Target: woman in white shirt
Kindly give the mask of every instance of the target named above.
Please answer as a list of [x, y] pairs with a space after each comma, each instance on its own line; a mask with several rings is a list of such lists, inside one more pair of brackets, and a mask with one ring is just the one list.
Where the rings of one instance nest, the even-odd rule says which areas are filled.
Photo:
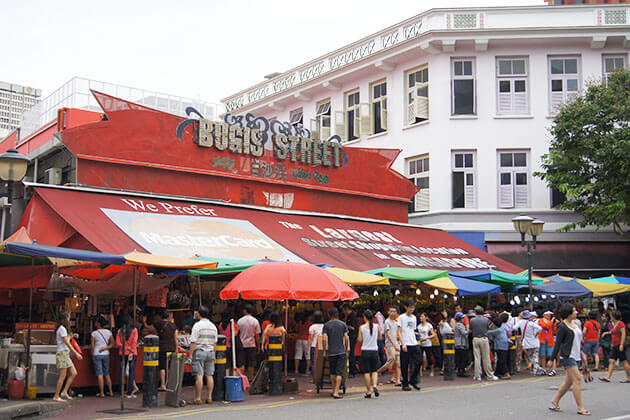
[[110, 330], [106, 329], [108, 322], [105, 318], [100, 317], [95, 321], [96, 330], [91, 333], [91, 346], [93, 363], [98, 382], [100, 392], [96, 397], [105, 397], [104, 388], [104, 383], [106, 380], [109, 391], [107, 395], [113, 396], [111, 376], [109, 372], [110, 358], [109, 350], [114, 347], [114, 343], [113, 336]]
[[315, 311], [312, 316], [312, 320], [313, 324], [309, 328], [309, 338], [308, 342], [310, 343], [310, 354], [311, 372], [314, 378], [315, 376], [315, 353], [316, 355], [318, 337], [322, 335], [322, 332], [324, 324], [324, 320], [322, 312], [318, 311]]
[[[73, 399], [68, 395], [68, 391], [77, 374], [77, 371], [70, 357], [71, 351], [81, 361], [83, 356], [70, 344], [70, 314], [61, 310], [59, 317], [59, 325], [56, 331], [56, 366], [59, 372], [59, 376], [53, 401], [60, 402]], [[67, 374], [69, 370], [69, 376]]]
[[[423, 312], [420, 316], [420, 323], [417, 328], [417, 329], [420, 334], [420, 342], [421, 350], [425, 357], [427, 361], [427, 369], [430, 365], [430, 376], [434, 376], [434, 363], [431, 359], [431, 352], [432, 340], [436, 334], [432, 324], [428, 322], [427, 314]], [[423, 370], [421, 367], [421, 372]]]
[[359, 329], [357, 341], [362, 343], [361, 348], [361, 363], [364, 373], [364, 378], [366, 389], [365, 398], [371, 398], [373, 392], [377, 398], [380, 394], [377, 388], [378, 382], [378, 376], [377, 371], [379, 367], [378, 346], [378, 341], [382, 336], [379, 324], [374, 324], [373, 320], [374, 316], [371, 310], [367, 309], [363, 315], [366, 322]]

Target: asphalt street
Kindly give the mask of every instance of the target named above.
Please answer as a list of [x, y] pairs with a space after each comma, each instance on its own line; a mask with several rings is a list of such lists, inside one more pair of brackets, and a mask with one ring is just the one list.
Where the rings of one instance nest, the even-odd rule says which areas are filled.
[[[321, 396], [305, 399], [299, 399], [252, 405], [215, 405], [203, 408], [190, 407], [169, 413], [160, 413], [159, 418], [198, 419], [217, 418], [258, 419], [378, 419], [387, 420], [409, 418], [483, 420], [506, 419], [564, 419], [577, 417], [575, 402], [570, 391], [561, 402], [562, 414], [548, 411], [549, 403], [564, 377], [542, 377], [508, 381], [473, 383], [466, 385], [433, 387], [417, 392], [403, 392], [397, 389], [384, 391], [379, 398], [366, 399], [359, 393], [350, 394], [342, 400], [335, 400]], [[621, 420], [630, 419], [630, 384], [619, 383], [624, 377], [624, 373], [616, 372], [611, 383], [604, 383], [596, 379], [603, 374], [599, 372], [592, 383], [582, 384], [585, 407], [593, 413], [592, 419]], [[158, 416], [145, 413], [131, 417], [117, 417], [117, 419], [150, 419]]]

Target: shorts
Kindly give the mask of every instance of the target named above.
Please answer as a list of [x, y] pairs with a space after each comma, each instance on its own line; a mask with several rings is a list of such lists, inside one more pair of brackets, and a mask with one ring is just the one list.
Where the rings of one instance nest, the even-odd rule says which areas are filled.
[[105, 376], [109, 375], [109, 355], [96, 355], [92, 357], [95, 373], [98, 376], [106, 375]]
[[625, 351], [621, 352], [619, 346], [613, 346], [612, 350], [610, 354], [610, 360], [618, 360], [621, 362], [626, 361], [626, 353]]
[[329, 363], [330, 369], [330, 374], [337, 376], [345, 376], [346, 368], [346, 354], [339, 354], [341, 355], [328, 356]]
[[539, 351], [539, 355], [542, 357], [551, 357], [553, 352], [554, 346], [551, 346], [547, 343], [541, 343], [540, 346]]
[[207, 351], [199, 349], [196, 349], [194, 353], [191, 369], [192, 376], [210, 376], [214, 374], [215, 366], [215, 351]]
[[56, 354], [56, 367], [59, 369], [65, 369], [70, 368], [74, 366], [72, 361], [70, 358], [70, 352], [69, 350], [66, 350], [62, 351], [58, 351]]
[[583, 352], [587, 355], [592, 353], [594, 355], [598, 355], [599, 346], [599, 342], [597, 341], [587, 341], [586, 343], [585, 341], [583, 348]]
[[239, 366], [250, 367], [255, 368], [256, 366], [257, 350], [254, 346], [249, 348], [241, 348], [238, 354]]
[[379, 366], [379, 362], [378, 351], [370, 350], [365, 350], [361, 352], [361, 366], [364, 373], [369, 373], [376, 372]]
[[395, 362], [397, 368], [400, 368], [400, 351], [394, 347], [392, 346], [386, 346], [385, 349], [387, 360], [385, 364], [385, 369], [388, 370], [392, 368]]
[[578, 366], [578, 362], [574, 359], [569, 357], [570, 358], [560, 358], [561, 364], [565, 369], [572, 367], [576, 367]]
[[308, 340], [303, 340], [299, 339], [301, 340], [296, 340], [295, 349], [295, 357], [293, 357], [297, 360], [301, 360], [305, 357], [308, 362], [310, 359], [310, 353], [308, 344]]

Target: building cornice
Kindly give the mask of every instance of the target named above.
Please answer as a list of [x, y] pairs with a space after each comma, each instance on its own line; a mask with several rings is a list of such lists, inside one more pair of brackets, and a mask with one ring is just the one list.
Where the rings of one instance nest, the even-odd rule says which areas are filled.
[[[607, 4], [603, 5], [503, 7], [454, 9], [433, 9], [415, 16], [284, 72], [277, 76], [240, 91], [221, 100], [226, 105], [227, 111], [245, 110], [271, 98], [275, 98], [298, 87], [309, 88], [344, 69], [350, 68], [378, 57], [382, 59], [385, 53], [393, 52], [416, 41], [427, 48], [432, 48], [441, 51], [443, 40], [492, 39], [508, 38], [515, 39], [534, 35], [554, 38], [563, 33], [571, 37], [592, 35], [592, 32], [627, 35], [630, 28], [630, 8], [625, 4]], [[499, 25], [502, 16], [506, 14], [528, 14], [536, 17], [543, 13], [549, 24], [541, 28], [539, 19], [532, 19], [533, 25], [522, 25], [527, 19], [518, 18], [519, 25]], [[605, 23], [609, 13], [614, 13], [623, 23]], [[567, 14], [573, 14], [572, 18], [567, 18]]]

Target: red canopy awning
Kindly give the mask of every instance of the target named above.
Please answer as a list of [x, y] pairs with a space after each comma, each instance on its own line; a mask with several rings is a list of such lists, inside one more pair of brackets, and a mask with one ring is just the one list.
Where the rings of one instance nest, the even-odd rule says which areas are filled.
[[37, 187], [22, 222], [31, 237], [40, 244], [98, 250], [107, 253], [123, 254], [136, 250], [157, 254], [188, 258], [196, 255], [219, 258], [264, 259], [328, 264], [361, 271], [387, 266], [412, 267], [454, 271], [493, 268], [512, 273], [518, 272], [522, 269], [487, 253], [444, 231], [394, 223], [362, 221], [341, 217], [307, 215], [210, 203], [80, 191], [68, 189]]

